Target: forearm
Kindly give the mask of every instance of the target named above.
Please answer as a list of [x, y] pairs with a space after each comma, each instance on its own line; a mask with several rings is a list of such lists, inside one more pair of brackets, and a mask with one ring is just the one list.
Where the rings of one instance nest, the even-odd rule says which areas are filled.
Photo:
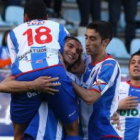
[[74, 89], [76, 93], [76, 95], [82, 99], [88, 104], [92, 104], [100, 98], [101, 94], [91, 90], [87, 89], [85, 89], [79, 86], [74, 82], [73, 83]]
[[23, 82], [17, 81], [11, 80], [13, 81], [2, 81], [0, 84], [0, 92], [11, 93], [17, 93], [22, 92], [35, 90], [34, 89], [33, 85], [31, 80], [31, 82], [25, 82], [21, 81]]
[[56, 87], [61, 85], [61, 83], [55, 81], [57, 81], [60, 79], [57, 77], [53, 78], [45, 76], [41, 77], [38, 78], [32, 81], [16, 81], [14, 77], [10, 76], [8, 77], [0, 83], [0, 92], [11, 93], [19, 93], [29, 91], [33, 91], [31, 90], [46, 92], [50, 94], [58, 93], [58, 90], [52, 87]]

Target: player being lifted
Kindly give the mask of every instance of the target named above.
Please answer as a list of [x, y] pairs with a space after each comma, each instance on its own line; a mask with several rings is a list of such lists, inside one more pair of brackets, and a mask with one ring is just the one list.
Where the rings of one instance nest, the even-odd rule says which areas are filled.
[[43, 100], [47, 101], [48, 103], [53, 109], [57, 117], [63, 122], [65, 129], [67, 135], [66, 140], [79, 140], [80, 138], [78, 135], [78, 108], [77, 99], [73, 91], [73, 87], [70, 79], [67, 77], [65, 69], [60, 59], [59, 54], [63, 52], [64, 40], [69, 35], [65, 28], [61, 24], [48, 20], [47, 19], [46, 6], [42, 0], [30, 0], [25, 4], [24, 11], [24, 23], [15, 28], [11, 30], [8, 36], [8, 47], [10, 52], [10, 56], [12, 61], [12, 66], [11, 71], [13, 76], [15, 76], [17, 81], [31, 81], [35, 79], [40, 76], [60, 77], [57, 82], [61, 82], [61, 86], [55, 88], [59, 90], [59, 93], [54, 95], [44, 94], [39, 92], [35, 96], [29, 97], [26, 93], [16, 94], [11, 94], [11, 118], [13, 122], [14, 126], [14, 130], [15, 140], [21, 140], [23, 132], [35, 113], [36, 113], [40, 105]]

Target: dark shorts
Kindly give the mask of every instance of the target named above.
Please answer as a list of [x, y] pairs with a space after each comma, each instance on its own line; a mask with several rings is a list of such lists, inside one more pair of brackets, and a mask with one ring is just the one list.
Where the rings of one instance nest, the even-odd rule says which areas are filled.
[[34, 138], [27, 134], [26, 133], [22, 139], [23, 140], [36, 140]]

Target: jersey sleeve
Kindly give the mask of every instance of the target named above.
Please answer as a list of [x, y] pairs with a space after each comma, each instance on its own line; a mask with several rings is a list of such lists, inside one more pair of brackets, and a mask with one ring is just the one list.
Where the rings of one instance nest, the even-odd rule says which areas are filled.
[[103, 95], [108, 89], [109, 88], [114, 84], [114, 81], [118, 78], [119, 74], [119, 69], [118, 65], [115, 61], [109, 60], [107, 61], [105, 61], [98, 70], [97, 77], [96, 75], [96, 79], [92, 86], [92, 90], [93, 90], [102, 94]]
[[64, 48], [65, 38], [70, 35], [69, 33], [64, 26], [60, 24], [59, 29], [59, 40], [58, 40], [61, 48], [60, 51], [62, 55], [63, 53]]
[[17, 52], [16, 54], [17, 51], [17, 47], [16, 49], [17, 46], [17, 42], [16, 39], [14, 35], [14, 32], [11, 30], [9, 34], [8, 33], [7, 42], [9, 51], [10, 55], [10, 56], [12, 63], [14, 62], [17, 56]]

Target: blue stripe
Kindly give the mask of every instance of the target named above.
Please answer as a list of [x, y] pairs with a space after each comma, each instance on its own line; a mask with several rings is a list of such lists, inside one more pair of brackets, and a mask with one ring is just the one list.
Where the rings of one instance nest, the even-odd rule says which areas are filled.
[[140, 119], [138, 118], [127, 118], [125, 122], [125, 130], [126, 128], [124, 135], [124, 140], [129, 140], [127, 139], [132, 140], [138, 140], [139, 130]]
[[67, 36], [68, 36], [65, 30], [64, 31], [64, 27], [60, 24], [59, 29], [59, 40], [58, 41], [60, 45], [61, 49], [60, 50], [61, 54], [63, 54], [64, 46], [64, 42], [66, 41], [64, 41], [66, 37]]
[[12, 74], [15, 76], [22, 73], [18, 68], [19, 68], [19, 63], [18, 58], [16, 58], [14, 63], [12, 64], [11, 69]]
[[35, 138], [33, 139], [36, 139], [38, 131], [39, 125], [39, 112], [37, 112], [34, 117], [31, 121], [29, 127], [28, 126], [25, 132], [25, 134], [29, 134], [31, 136]]
[[[36, 53], [32, 52], [31, 54], [31, 58], [32, 62], [31, 60], [32, 69], [34, 70], [35, 69], [39, 69], [45, 67], [49, 66], [48, 65], [47, 60], [46, 62], [47, 52], [40, 52], [38, 53], [34, 52]], [[41, 47], [31, 47], [31, 49], [42, 49], [47, 47], [45, 46]]]

